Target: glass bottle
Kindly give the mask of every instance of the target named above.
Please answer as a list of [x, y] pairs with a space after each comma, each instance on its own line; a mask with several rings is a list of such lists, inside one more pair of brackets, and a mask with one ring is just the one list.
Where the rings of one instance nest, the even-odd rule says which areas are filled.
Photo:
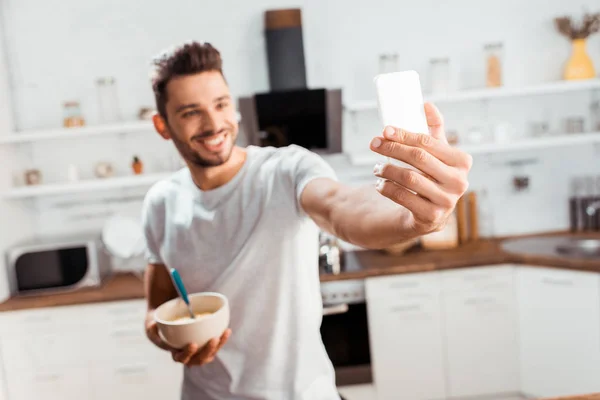
[[76, 127], [80, 127], [85, 125], [85, 121], [81, 113], [79, 102], [75, 101], [68, 101], [63, 104], [63, 126], [66, 128]]
[[499, 87], [503, 85], [503, 65], [503, 43], [489, 43], [484, 46], [486, 73], [486, 87]]
[[379, 57], [379, 74], [386, 73], [397, 72], [399, 67], [398, 64], [398, 54], [395, 53], [391, 54], [381, 54]]
[[450, 66], [448, 58], [436, 58], [430, 60], [430, 68], [431, 90], [432, 94], [446, 93], [449, 91], [450, 83]]
[[488, 191], [488, 189], [484, 187], [481, 190], [479, 194], [478, 206], [479, 218], [479, 230], [480, 236], [485, 237], [492, 238], [495, 236], [493, 207], [491, 201]]
[[103, 123], [110, 123], [119, 122], [121, 119], [117, 93], [116, 82], [113, 77], [105, 77], [97, 80], [98, 110], [99, 121]]

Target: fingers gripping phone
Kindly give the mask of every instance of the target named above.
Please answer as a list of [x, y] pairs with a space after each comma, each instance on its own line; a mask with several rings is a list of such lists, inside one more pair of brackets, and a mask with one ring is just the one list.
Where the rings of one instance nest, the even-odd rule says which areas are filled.
[[[424, 103], [420, 81], [418, 73], [413, 70], [404, 71], [380, 74], [375, 77], [374, 81], [376, 88], [380, 121], [384, 127], [389, 125], [394, 127], [403, 129], [410, 132], [429, 134], [429, 130], [424, 108]], [[404, 167], [415, 168], [397, 160], [388, 158], [388, 161]]]

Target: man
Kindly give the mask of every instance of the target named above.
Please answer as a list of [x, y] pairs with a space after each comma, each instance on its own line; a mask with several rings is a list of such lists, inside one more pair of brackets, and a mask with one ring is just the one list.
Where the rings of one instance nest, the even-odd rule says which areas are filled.
[[[297, 146], [280, 148], [242, 147], [235, 146], [238, 129], [234, 102], [222, 72], [220, 53], [209, 44], [188, 43], [157, 59], [153, 85], [158, 113], [154, 118], [155, 128], [164, 139], [171, 139], [188, 166], [150, 188], [144, 202], [143, 221], [147, 243], [148, 264], [145, 284], [148, 307], [146, 329], [149, 339], [160, 348], [171, 351], [174, 360], [185, 365], [182, 399], [247, 400], [337, 400], [333, 369], [320, 338], [321, 308], [318, 268], [318, 227], [346, 241], [368, 248], [382, 248], [441, 229], [459, 198], [467, 189], [467, 175], [472, 163], [471, 157], [447, 144], [441, 115], [433, 105], [427, 105], [426, 110], [431, 136], [388, 127], [370, 143], [373, 151], [408, 163], [422, 170], [422, 174], [390, 164], [376, 166], [374, 174], [381, 179], [376, 185], [358, 189], [338, 184], [333, 170], [316, 154]], [[215, 291], [227, 295], [231, 306], [231, 328], [202, 348], [192, 343], [182, 350], [170, 349], [159, 337], [153, 318], [154, 308], [177, 296], [166, 267], [177, 268], [190, 292]]]

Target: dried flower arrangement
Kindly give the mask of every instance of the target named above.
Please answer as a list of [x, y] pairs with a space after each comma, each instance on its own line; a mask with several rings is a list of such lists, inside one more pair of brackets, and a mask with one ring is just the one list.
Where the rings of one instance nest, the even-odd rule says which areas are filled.
[[572, 40], [581, 39], [586, 39], [591, 35], [599, 31], [600, 29], [600, 13], [591, 14], [585, 13], [581, 23], [577, 26], [569, 16], [555, 18], [555, 26], [560, 33]]

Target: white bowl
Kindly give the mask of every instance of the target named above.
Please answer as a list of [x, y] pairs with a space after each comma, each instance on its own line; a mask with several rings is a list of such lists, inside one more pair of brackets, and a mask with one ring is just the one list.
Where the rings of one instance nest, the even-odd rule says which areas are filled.
[[161, 338], [172, 347], [180, 349], [192, 343], [202, 347], [208, 343], [212, 338], [220, 338], [230, 324], [230, 312], [228, 299], [221, 293], [203, 292], [189, 295], [190, 305], [194, 313], [209, 312], [213, 314], [185, 322], [175, 322], [176, 319], [189, 316], [189, 312], [185, 303], [178, 297], [163, 304], [156, 309], [154, 316]]

